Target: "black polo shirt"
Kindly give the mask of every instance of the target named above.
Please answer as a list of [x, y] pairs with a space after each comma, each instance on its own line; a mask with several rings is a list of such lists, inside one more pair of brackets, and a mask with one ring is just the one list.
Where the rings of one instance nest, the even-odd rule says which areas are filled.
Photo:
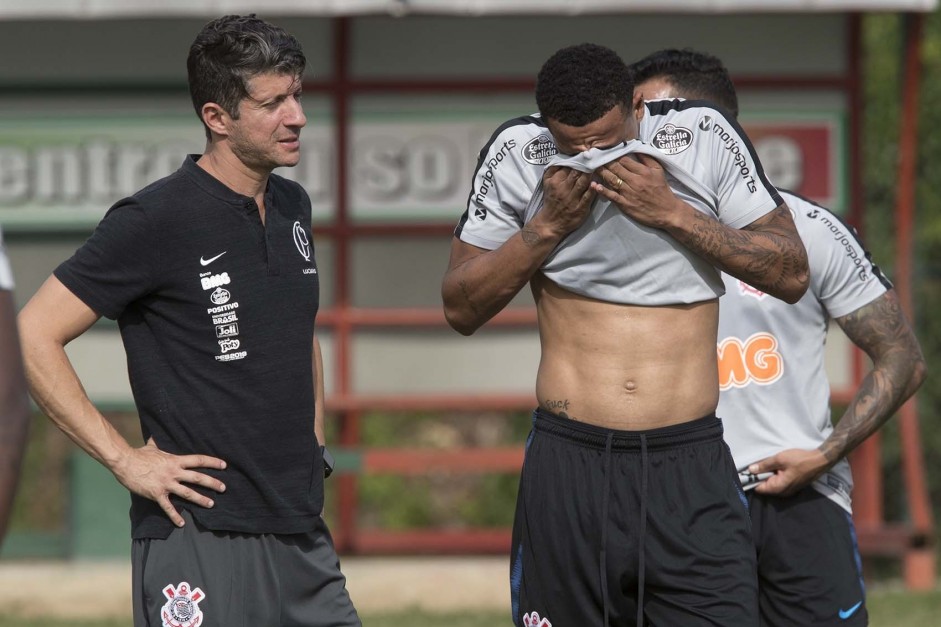
[[[178, 171], [114, 205], [76, 255], [55, 269], [55, 276], [95, 312], [118, 321], [127, 355], [130, 380], [145, 440], [152, 436], [160, 449], [176, 454], [209, 454], [227, 461], [226, 470], [201, 470], [225, 482], [224, 494], [199, 489], [216, 501], [209, 510], [174, 498], [174, 504], [190, 510], [197, 521], [210, 529], [252, 533], [297, 533], [311, 530], [323, 504], [323, 464], [314, 431], [312, 344], [319, 299], [319, 283], [310, 232], [311, 210], [308, 194], [296, 183], [271, 174], [265, 195], [266, 221], [263, 226], [254, 200], [236, 193], [201, 169], [190, 155]], [[131, 518], [134, 538], [167, 537], [173, 525], [155, 502], [132, 494]]]

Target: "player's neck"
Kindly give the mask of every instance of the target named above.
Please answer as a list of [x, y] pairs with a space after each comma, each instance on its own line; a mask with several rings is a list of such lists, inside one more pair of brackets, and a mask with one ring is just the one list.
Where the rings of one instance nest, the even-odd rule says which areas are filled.
[[197, 164], [209, 174], [237, 193], [259, 200], [264, 195], [270, 171], [260, 172], [248, 166], [229, 150], [217, 144], [210, 143], [202, 156], [198, 159]]

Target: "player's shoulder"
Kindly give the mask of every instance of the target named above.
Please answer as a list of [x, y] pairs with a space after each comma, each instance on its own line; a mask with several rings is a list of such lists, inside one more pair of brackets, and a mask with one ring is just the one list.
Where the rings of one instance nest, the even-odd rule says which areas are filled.
[[702, 131], [713, 131], [713, 126], [717, 121], [721, 125], [723, 121], [730, 123], [735, 123], [735, 119], [728, 111], [711, 101], [695, 99], [672, 98], [668, 99], [653, 100], [645, 102], [646, 115], [653, 124], [686, 122], [695, 125]]
[[778, 188], [779, 193], [791, 212], [796, 226], [802, 237], [811, 237], [817, 235], [824, 234], [829, 237], [846, 235], [858, 239], [855, 228], [848, 224], [836, 213], [824, 206], [795, 192]]
[[706, 156], [716, 150], [737, 148], [741, 152], [741, 142], [748, 143], [747, 137], [735, 118], [723, 108], [709, 101], [673, 98], [645, 102], [645, 115], [640, 124], [640, 139], [652, 145], [665, 154], [670, 155], [685, 153], [683, 157], [689, 159], [691, 155], [697, 155], [707, 163], [711, 163]]
[[508, 158], [525, 162], [535, 166], [545, 166], [557, 152], [557, 148], [545, 121], [538, 113], [509, 119], [498, 126], [480, 152], [481, 160], [488, 157], [501, 160]]

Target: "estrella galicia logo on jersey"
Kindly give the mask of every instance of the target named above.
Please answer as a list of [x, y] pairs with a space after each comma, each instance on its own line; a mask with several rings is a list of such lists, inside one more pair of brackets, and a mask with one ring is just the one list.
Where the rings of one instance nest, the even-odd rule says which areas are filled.
[[676, 126], [669, 122], [655, 133], [651, 144], [666, 155], [674, 155], [682, 152], [689, 148], [692, 143], [693, 135], [691, 131], [685, 128]]
[[485, 220], [487, 216], [487, 209], [484, 207], [477, 207], [474, 214], [477, 219], [481, 221]]
[[310, 245], [309, 238], [306, 231], [299, 221], [295, 221], [293, 228], [293, 237], [295, 245], [302, 256], [308, 261], [310, 260]]
[[523, 146], [521, 150], [521, 154], [524, 160], [533, 165], [546, 165], [559, 152], [553, 140], [547, 135], [541, 134]]
[[168, 585], [162, 591], [168, 600], [161, 610], [162, 627], [197, 627], [203, 624], [203, 614], [198, 605], [206, 596], [200, 588], [191, 589], [190, 585], [186, 582], [181, 582], [178, 586]]
[[541, 618], [537, 612], [534, 611], [523, 615], [523, 623], [524, 627], [552, 627], [552, 625], [548, 618]]
[[231, 280], [227, 272], [223, 272], [223, 273], [202, 278], [201, 281], [202, 288], [205, 290], [211, 289], [231, 283]]
[[712, 117], [707, 115], [699, 120], [698, 126], [701, 130], [705, 131], [709, 131], [712, 126]]
[[213, 303], [217, 305], [221, 305], [227, 303], [230, 299], [231, 295], [229, 291], [224, 289], [220, 287], [218, 287], [211, 293], [210, 298]]

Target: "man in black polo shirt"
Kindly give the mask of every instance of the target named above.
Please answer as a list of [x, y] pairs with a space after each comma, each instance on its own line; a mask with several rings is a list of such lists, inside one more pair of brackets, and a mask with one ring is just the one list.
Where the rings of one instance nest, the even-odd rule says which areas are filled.
[[[178, 171], [114, 205], [85, 244], [49, 278], [20, 314], [28, 377], [36, 402], [75, 442], [109, 469], [131, 493], [134, 619], [137, 626], [254, 625], [359, 626], [328, 531], [320, 515], [323, 507], [323, 378], [319, 346], [314, 334], [320, 288], [310, 232], [310, 199], [300, 186], [270, 173], [274, 168], [298, 163], [300, 134], [306, 120], [299, 100], [305, 59], [296, 38], [254, 17], [227, 16], [206, 24], [192, 45], [187, 63], [191, 96], [208, 138], [205, 153], [187, 157]], [[146, 445], [132, 448], [91, 404], [65, 355], [64, 345], [89, 328], [101, 315], [118, 321], [127, 354], [130, 379]]]

